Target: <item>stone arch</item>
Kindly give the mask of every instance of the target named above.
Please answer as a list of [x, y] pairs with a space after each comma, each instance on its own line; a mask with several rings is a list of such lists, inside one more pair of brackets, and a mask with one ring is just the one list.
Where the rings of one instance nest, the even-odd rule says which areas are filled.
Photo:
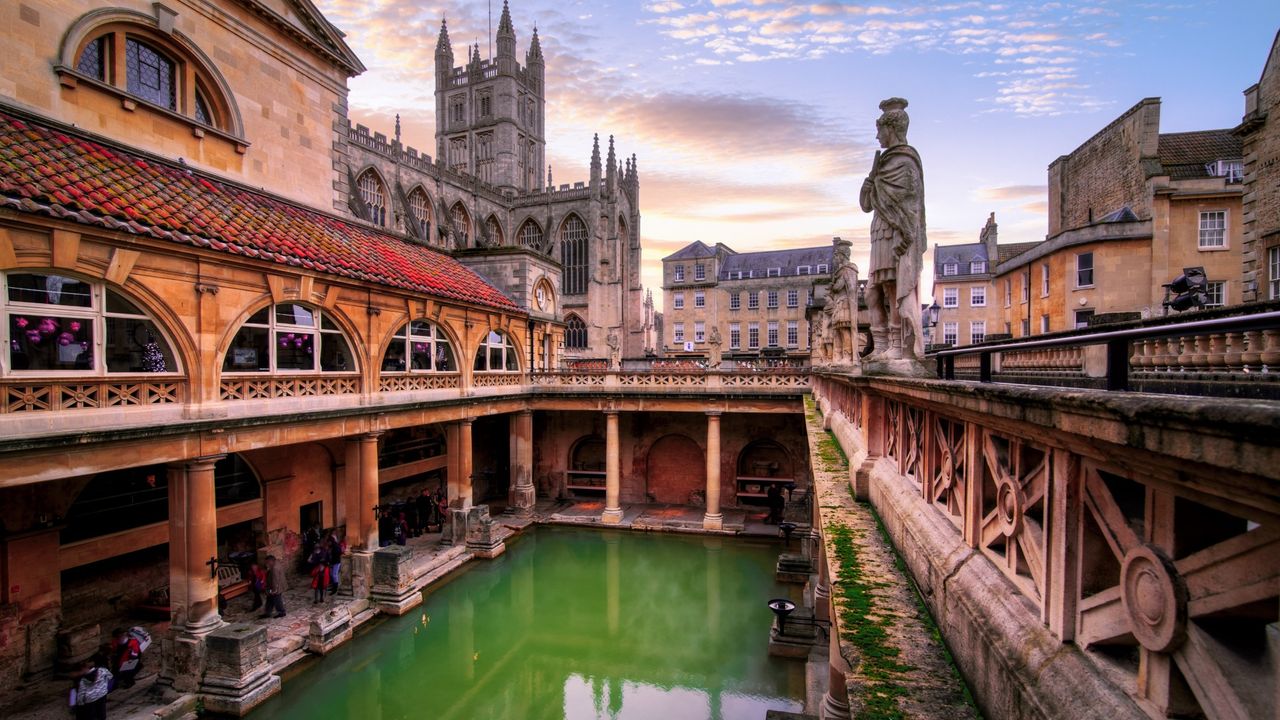
[[531, 248], [537, 250], [541, 250], [544, 244], [544, 232], [541, 226], [534, 218], [531, 217], [524, 220], [520, 226], [516, 236], [516, 242], [519, 246]]
[[369, 222], [382, 227], [387, 227], [387, 219], [390, 214], [391, 201], [389, 185], [379, 169], [372, 165], [366, 165], [356, 175], [356, 186], [353, 190], [357, 195], [360, 203], [364, 208]]
[[597, 434], [588, 434], [580, 437], [571, 444], [568, 454], [566, 467], [570, 470], [602, 472], [606, 470], [606, 443], [604, 438]]
[[646, 467], [646, 491], [654, 502], [685, 505], [690, 503], [701, 493], [705, 492], [706, 482], [706, 461], [704, 449], [694, 440], [683, 434], [669, 434], [660, 438], [648, 449]]
[[471, 214], [467, 209], [463, 202], [459, 200], [450, 207], [449, 220], [455, 234], [455, 241], [456, 247], [463, 248], [470, 246], [470, 241], [474, 233], [472, 226]]
[[496, 214], [490, 213], [485, 222], [485, 235], [487, 236], [489, 245], [496, 247], [506, 245], [506, 236], [501, 223], [497, 218]]
[[796, 477], [795, 462], [791, 453], [782, 445], [773, 439], [757, 439], [745, 445], [738, 455], [737, 472], [739, 476], [794, 479]]
[[429, 242], [433, 240], [431, 236], [436, 214], [435, 206], [430, 194], [422, 183], [416, 183], [406, 194], [404, 200], [406, 204], [406, 225], [415, 236], [421, 240]]
[[[198, 85], [204, 92], [207, 99], [215, 105], [215, 113], [223, 123], [209, 123], [238, 138], [244, 138], [243, 120], [230, 85], [214, 63], [193, 40], [177, 29], [167, 32], [161, 29], [155, 16], [121, 8], [101, 8], [84, 13], [74, 21], [63, 36], [59, 52], [59, 66], [54, 69], [60, 72], [74, 72], [81, 52], [88, 43], [115, 26], [135, 33], [147, 41], [177, 55], [179, 59], [192, 65]], [[191, 113], [183, 113], [194, 117], [193, 108]]]
[[[354, 366], [340, 372], [360, 373], [374, 359], [361, 356], [356, 350], [364, 346], [361, 336], [351, 319], [339, 310], [322, 307], [310, 302], [292, 300], [276, 303], [268, 293], [251, 304], [228, 327], [227, 331], [219, 341], [212, 363], [212, 372], [219, 378], [226, 372], [224, 368], [227, 355], [238, 334], [254, 316], [266, 309], [269, 316], [275, 316], [274, 309], [278, 304], [298, 305], [314, 312], [318, 312], [333, 322], [345, 343]], [[266, 375], [277, 374], [285, 371], [274, 368], [256, 371]], [[269, 322], [273, 329], [269, 331], [270, 342], [275, 343], [274, 319]], [[320, 324], [316, 325], [317, 334], [321, 331]], [[319, 373], [334, 371], [314, 370]]]

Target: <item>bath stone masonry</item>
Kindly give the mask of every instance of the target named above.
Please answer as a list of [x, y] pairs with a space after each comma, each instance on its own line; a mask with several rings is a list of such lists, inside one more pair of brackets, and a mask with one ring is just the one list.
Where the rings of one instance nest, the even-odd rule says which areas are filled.
[[255, 707], [280, 690], [281, 682], [279, 676], [270, 674], [267, 658], [267, 628], [249, 623], [234, 623], [222, 627], [208, 634], [205, 639], [205, 659], [206, 669], [199, 693], [207, 712], [232, 715], [242, 717]]
[[498, 526], [489, 516], [489, 509], [487, 505], [481, 505], [468, 508], [466, 526], [466, 548], [478, 557], [489, 559], [495, 558], [505, 552], [505, 542], [497, 536]]
[[412, 565], [414, 550], [409, 546], [392, 546], [380, 549], [373, 553], [373, 583], [370, 598], [380, 611], [395, 615], [402, 615], [423, 601], [422, 593], [414, 586], [414, 575]]
[[351, 638], [353, 634], [352, 620], [349, 606], [344, 604], [334, 607], [311, 621], [306, 648], [311, 653], [324, 655]]

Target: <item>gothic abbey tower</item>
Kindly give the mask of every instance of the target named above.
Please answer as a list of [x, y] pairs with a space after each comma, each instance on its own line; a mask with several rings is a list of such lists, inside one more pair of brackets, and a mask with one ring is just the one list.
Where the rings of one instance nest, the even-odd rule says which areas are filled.
[[545, 66], [536, 27], [522, 67], [517, 60], [515, 31], [505, 2], [496, 35], [497, 56], [486, 61], [480, 58], [479, 45], [467, 49], [465, 63], [457, 68], [446, 23], [442, 22], [435, 53], [436, 144], [438, 157], [453, 171], [472, 175], [501, 189], [527, 192], [541, 189], [545, 152], [545, 98], [543, 93]]
[[591, 148], [588, 180], [555, 186], [546, 159], [546, 111], [545, 62], [536, 27], [532, 32], [522, 65], [518, 60], [517, 37], [508, 5], [504, 2], [496, 34], [496, 54], [482, 59], [479, 44], [461, 47], [457, 58], [446, 21], [442, 21], [435, 49], [435, 159], [401, 143], [399, 125], [391, 138], [350, 123], [336, 143], [340, 211], [447, 252], [489, 280], [529, 313], [535, 339], [534, 347], [522, 349], [523, 366], [553, 369], [563, 360], [598, 360], [642, 357], [652, 345], [652, 322], [645, 313], [640, 275], [641, 260], [638, 162], [618, 151], [611, 135], [605, 145], [597, 135]]

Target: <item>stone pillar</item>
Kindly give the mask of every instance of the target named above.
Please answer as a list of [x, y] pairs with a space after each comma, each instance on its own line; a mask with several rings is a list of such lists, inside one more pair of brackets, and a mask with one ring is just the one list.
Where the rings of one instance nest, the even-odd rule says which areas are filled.
[[347, 489], [348, 506], [347, 513], [347, 539], [351, 546], [373, 551], [379, 546], [378, 525], [374, 507], [379, 504], [379, 488], [377, 439], [380, 433], [375, 432], [347, 439], [346, 448], [345, 482]]
[[472, 479], [473, 469], [472, 446], [472, 418], [466, 418], [446, 425], [446, 443], [449, 454], [448, 467], [448, 487], [447, 494], [450, 507], [457, 509], [466, 509], [472, 506]]
[[[217, 582], [210, 561], [216, 560], [217, 532], [214, 474], [215, 463], [224, 456], [212, 456], [172, 465], [169, 472], [170, 588], [175, 623], [180, 623], [189, 636], [203, 636], [223, 624], [217, 609]], [[181, 597], [177, 599], [172, 591], [181, 587]]]
[[721, 482], [720, 472], [721, 468], [720, 435], [720, 411], [708, 411], [707, 416], [706, 479], [706, 510], [704, 518], [704, 530], [721, 530], [723, 526], [723, 517], [720, 506]]
[[606, 418], [606, 484], [605, 507], [602, 516], [602, 522], [606, 524], [617, 524], [621, 522], [623, 514], [620, 504], [620, 459], [618, 415], [618, 410], [606, 410], [605, 414]]
[[834, 627], [830, 633], [828, 691], [824, 696], [819, 711], [819, 719], [824, 720], [847, 720], [851, 717], [850, 706], [848, 700], [848, 689], [846, 674], [849, 670], [849, 666], [840, 652], [839, 636]]
[[531, 410], [522, 410], [511, 416], [510, 436], [511, 440], [511, 486], [509, 504], [518, 517], [526, 517], [531, 516], [535, 502], [535, 490], [532, 477], [533, 463], [533, 431]]

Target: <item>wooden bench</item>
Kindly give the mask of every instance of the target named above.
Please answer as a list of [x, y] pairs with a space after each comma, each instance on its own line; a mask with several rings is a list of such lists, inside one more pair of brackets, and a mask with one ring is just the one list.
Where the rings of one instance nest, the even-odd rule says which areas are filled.
[[250, 590], [250, 581], [242, 579], [240, 569], [235, 565], [220, 565], [217, 570], [218, 580], [218, 605], [220, 612], [228, 601], [246, 593]]
[[134, 612], [142, 618], [170, 620], [171, 611], [168, 585], [150, 591], [146, 601], [134, 607]]

